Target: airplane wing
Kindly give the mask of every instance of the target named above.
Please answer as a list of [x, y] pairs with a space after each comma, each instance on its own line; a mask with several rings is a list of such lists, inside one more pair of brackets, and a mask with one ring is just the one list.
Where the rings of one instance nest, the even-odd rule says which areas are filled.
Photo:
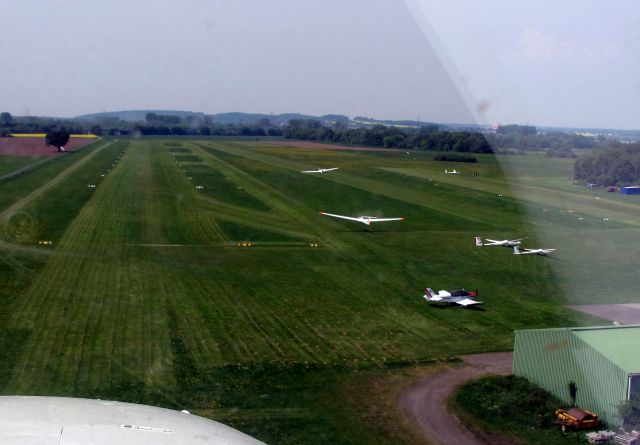
[[404, 217], [399, 217], [401, 218], [379, 218], [371, 219], [370, 221], [371, 223], [378, 222], [393, 221], [404, 220]]
[[423, 296], [427, 301], [432, 302], [437, 302], [442, 300], [442, 297], [441, 297], [437, 295], [433, 295], [431, 296], [425, 295]]
[[482, 303], [480, 302], [475, 300], [469, 299], [463, 299], [456, 302], [458, 304], [465, 307], [470, 305]]
[[301, 171], [301, 173], [319, 173], [322, 171], [318, 170], [307, 170], [305, 171]]
[[319, 212], [320, 214], [337, 218], [345, 219], [355, 221], [362, 222], [362, 220], [358, 218], [341, 215], [327, 213], [323, 212]]
[[336, 167], [334, 168], [320, 169], [325, 172], [336, 170], [340, 167]]

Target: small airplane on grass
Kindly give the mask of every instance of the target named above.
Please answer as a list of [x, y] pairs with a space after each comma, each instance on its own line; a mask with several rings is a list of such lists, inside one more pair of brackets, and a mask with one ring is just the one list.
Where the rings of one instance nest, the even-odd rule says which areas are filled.
[[465, 307], [483, 303], [475, 299], [478, 295], [478, 291], [471, 292], [464, 289], [454, 290], [450, 292], [441, 289], [437, 294], [430, 288], [426, 288], [424, 298], [429, 303], [437, 303], [456, 304]]
[[445, 169], [444, 173], [447, 174], [460, 174], [460, 171], [456, 171], [455, 167], [454, 169], [450, 171], [446, 169]]
[[319, 212], [320, 214], [336, 218], [344, 219], [359, 222], [367, 225], [371, 225], [371, 223], [383, 222], [392, 221], [397, 221], [404, 220], [404, 217], [392, 218], [380, 218], [373, 216], [363, 216], [353, 217], [341, 215], [327, 213], [323, 212]]
[[522, 240], [527, 239], [524, 237], [519, 239], [511, 240], [501, 240], [485, 239], [486, 243], [482, 241], [481, 237], [475, 237], [475, 242], [477, 247], [490, 246], [498, 246], [509, 247], [520, 246]]
[[339, 169], [339, 167], [334, 167], [336, 168], [326, 168], [328, 169], [319, 168], [315, 170], [311, 170], [301, 171], [301, 173], [318, 173], [323, 174], [323, 173]]
[[546, 256], [554, 252], [556, 249], [551, 248], [549, 249], [529, 249], [525, 248], [524, 251], [520, 251], [519, 247], [518, 246], [514, 246], [514, 254], [517, 255], [535, 254], [543, 256]]

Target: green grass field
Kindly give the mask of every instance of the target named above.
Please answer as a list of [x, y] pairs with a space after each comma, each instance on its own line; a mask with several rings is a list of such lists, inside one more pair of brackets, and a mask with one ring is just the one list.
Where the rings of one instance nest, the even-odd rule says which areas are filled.
[[0, 177], [19, 169], [42, 160], [44, 157], [36, 156], [0, 156]]
[[[307, 443], [393, 443], [350, 417], [336, 388], [359, 373], [436, 362], [460, 354], [512, 349], [514, 329], [550, 327], [598, 322], [563, 308], [565, 303], [597, 302], [608, 289], [607, 302], [631, 302], [638, 269], [620, 267], [621, 254], [632, 254], [640, 198], [603, 195], [596, 201], [592, 193], [570, 183], [571, 165], [563, 160], [535, 157], [478, 157], [478, 176], [442, 174], [454, 165], [432, 161], [433, 153], [309, 150], [260, 145], [247, 141], [149, 138], [126, 141], [105, 140], [0, 186], [0, 260], [0, 385], [3, 394], [75, 395], [149, 403], [188, 410], [228, 423], [272, 444]], [[421, 297], [425, 286], [440, 289], [460, 287], [479, 288], [484, 310], [429, 307]], [[554, 258], [516, 257], [507, 248], [474, 248], [475, 235], [499, 239], [527, 236], [533, 248], [540, 243], [560, 249]], [[371, 227], [320, 216], [318, 212], [406, 217], [404, 221]], [[299, 170], [340, 165], [339, 171], [319, 176], [299, 174]], [[617, 274], [617, 283], [600, 279], [603, 273]], [[601, 221], [605, 209], [610, 221]]]

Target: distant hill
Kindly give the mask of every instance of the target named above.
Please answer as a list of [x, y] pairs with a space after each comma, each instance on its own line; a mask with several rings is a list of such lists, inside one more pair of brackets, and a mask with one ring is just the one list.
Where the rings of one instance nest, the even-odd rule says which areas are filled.
[[296, 119], [302, 119], [323, 120], [321, 118], [314, 116], [297, 113], [286, 113], [277, 115], [256, 113], [230, 112], [207, 115], [213, 122], [221, 124], [253, 124], [258, 122], [263, 119], [268, 119], [273, 125], [286, 124], [289, 120]]
[[415, 128], [434, 126], [439, 126], [439, 124], [432, 123], [428, 122], [417, 121], [411, 120], [382, 120], [364, 117], [362, 116], [356, 116], [353, 120], [354, 123], [364, 126], [380, 125], [389, 126]]
[[263, 119], [268, 119], [272, 124], [277, 125], [284, 124], [293, 119], [306, 119], [317, 120], [329, 124], [333, 124], [337, 122], [350, 122], [347, 116], [332, 114], [326, 115], [321, 117], [296, 113], [285, 113], [277, 115], [258, 113], [231, 112], [212, 114], [207, 114], [200, 112], [169, 110], [150, 110], [129, 110], [95, 113], [77, 116], [73, 119], [96, 121], [103, 119], [116, 118], [126, 121], [133, 122], [145, 121], [145, 116], [149, 113], [155, 113], [159, 115], [164, 115], [179, 116], [183, 118], [189, 116], [196, 116], [200, 118], [209, 118], [212, 122], [220, 124], [245, 124], [249, 125], [254, 124]]
[[144, 121], [147, 113], [155, 113], [165, 115], [178, 116], [183, 117], [195, 115], [195, 116], [204, 117], [204, 113], [188, 111], [168, 110], [126, 110], [122, 111], [118, 111], [94, 113], [77, 116], [73, 119], [94, 121], [107, 118], [117, 118], [126, 121], [135, 122]]
[[439, 125], [433, 123], [410, 120], [381, 120], [358, 116], [352, 119], [347, 116], [339, 114], [328, 114], [321, 116], [316, 116], [298, 113], [267, 114], [263, 113], [230, 112], [211, 114], [199, 112], [172, 110], [153, 110], [129, 110], [95, 113], [76, 116], [75, 119], [93, 121], [117, 118], [124, 121], [133, 122], [145, 121], [145, 116], [149, 113], [155, 113], [161, 115], [179, 116], [183, 118], [189, 116], [195, 116], [203, 120], [207, 118], [210, 122], [219, 124], [248, 125], [258, 124], [262, 120], [267, 119], [271, 125], [281, 126], [286, 124], [291, 120], [295, 119], [316, 120], [327, 126], [332, 126], [338, 123], [344, 124], [351, 128], [368, 127], [375, 125], [392, 126], [410, 128], [416, 128]]

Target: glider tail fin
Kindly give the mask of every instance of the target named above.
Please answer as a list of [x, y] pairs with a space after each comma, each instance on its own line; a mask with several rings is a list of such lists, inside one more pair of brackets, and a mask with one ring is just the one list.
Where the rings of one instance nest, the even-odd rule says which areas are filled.
[[520, 254], [519, 246], [515, 246], [513, 247], [514, 249], [514, 254], [518, 255], [519, 254]]
[[483, 246], [483, 242], [481, 237], [477, 236], [475, 238], [475, 243], [476, 247], [480, 247]]

